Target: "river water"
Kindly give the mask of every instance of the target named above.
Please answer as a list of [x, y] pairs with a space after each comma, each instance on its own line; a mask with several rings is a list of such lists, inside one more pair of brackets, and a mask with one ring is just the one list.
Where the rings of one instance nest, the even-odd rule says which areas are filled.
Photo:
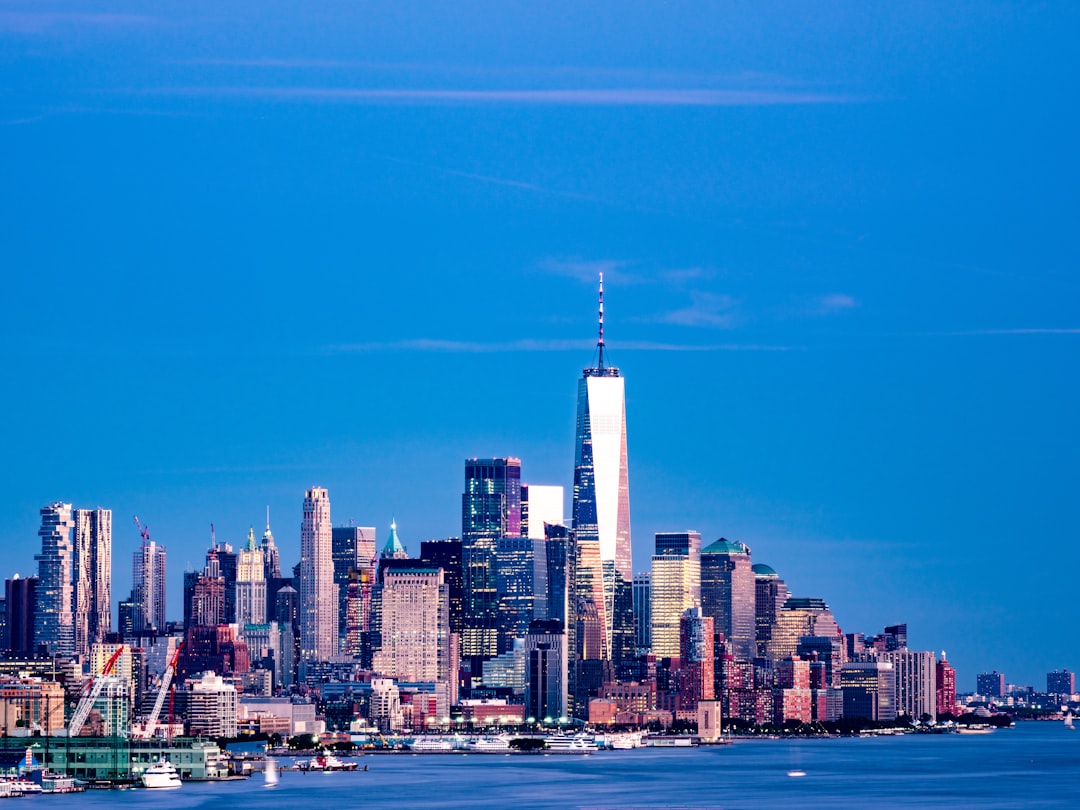
[[323, 810], [366, 808], [659, 808], [882, 807], [1080, 808], [1080, 730], [1070, 731], [1060, 723], [1025, 723], [984, 735], [911, 735], [877, 738], [738, 741], [731, 746], [603, 752], [591, 756], [567, 755], [529, 756], [433, 754], [380, 754], [361, 757], [358, 772], [329, 774], [288, 772], [274, 789], [266, 789], [261, 774], [244, 781], [215, 784], [190, 783], [175, 791], [93, 791], [78, 795], [35, 797], [21, 802], [83, 810], [163, 810], [190, 808], [313, 808]]

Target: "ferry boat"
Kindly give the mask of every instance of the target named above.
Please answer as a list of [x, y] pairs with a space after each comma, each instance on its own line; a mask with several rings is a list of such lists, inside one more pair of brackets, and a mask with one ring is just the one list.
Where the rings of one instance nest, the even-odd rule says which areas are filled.
[[452, 738], [432, 736], [421, 736], [414, 741], [410, 748], [412, 751], [420, 753], [443, 752], [447, 752], [455, 750], [454, 740]]
[[152, 789], [174, 789], [182, 786], [181, 780], [175, 768], [168, 759], [161, 758], [142, 774], [142, 783], [144, 787]]
[[510, 742], [509, 738], [503, 735], [497, 736], [483, 736], [469, 740], [466, 745], [466, 750], [471, 752], [486, 753], [504, 753], [510, 751]]
[[546, 738], [547, 750], [551, 753], [592, 754], [599, 750], [594, 738], [580, 735], [569, 736], [565, 735], [553, 735]]

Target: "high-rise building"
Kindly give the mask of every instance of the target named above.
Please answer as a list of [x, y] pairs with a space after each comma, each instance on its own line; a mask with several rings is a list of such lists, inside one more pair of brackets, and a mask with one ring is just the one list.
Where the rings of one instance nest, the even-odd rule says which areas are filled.
[[606, 364], [603, 328], [603, 279], [600, 275], [599, 334], [595, 366], [584, 369], [578, 385], [572, 525], [578, 547], [577, 604], [583, 608], [591, 601], [601, 629], [600, 656], [618, 661], [634, 656], [635, 641], [632, 610], [632, 563], [624, 380], [618, 368]]
[[280, 559], [280, 554], [273, 537], [271, 530], [270, 523], [269, 506], [267, 506], [266, 525], [261, 542], [261, 548], [263, 555], [265, 570], [264, 578], [267, 580], [281, 578]]
[[567, 693], [568, 659], [567, 641], [562, 622], [557, 620], [540, 620], [530, 623], [524, 642], [526, 664], [525, 715], [539, 723], [554, 723], [567, 716]]
[[[370, 568], [375, 557], [376, 545], [376, 531], [374, 527], [363, 527], [351, 525], [332, 528], [332, 549], [334, 580], [338, 596], [338, 632], [339, 644], [343, 644], [347, 634], [348, 614], [347, 600], [349, 583], [358, 577], [360, 572]], [[350, 577], [353, 572], [357, 577]]]
[[755, 579], [755, 632], [757, 657], [766, 657], [768, 644], [771, 638], [777, 614], [782, 608], [788, 597], [787, 585], [779, 577], [776, 571], [769, 566], [762, 564], [753, 564], [752, 569]]
[[166, 624], [166, 547], [155, 542], [147, 534], [133, 556], [132, 601], [134, 605], [133, 620], [134, 633], [159, 633], [164, 631]]
[[499, 538], [521, 536], [521, 460], [514, 458], [474, 458], [465, 461], [465, 489], [462, 500], [462, 551], [464, 590], [466, 609], [461, 645], [462, 655], [471, 659], [474, 673], [479, 674], [478, 662], [498, 654], [498, 606], [496, 545]]
[[868, 660], [844, 663], [841, 673], [841, 687], [843, 695], [843, 718], [848, 719], [860, 718], [872, 721], [892, 721], [896, 718], [895, 695], [895, 679], [892, 663], [872, 659]]
[[513, 650], [515, 641], [523, 638], [534, 615], [533, 611], [535, 590], [533, 540], [526, 537], [501, 537], [496, 542], [496, 586], [498, 602], [498, 651], [500, 655]]
[[262, 625], [266, 623], [267, 587], [265, 576], [265, 562], [262, 551], [256, 543], [254, 528], [250, 528], [246, 548], [240, 551], [237, 560], [236, 591], [236, 622], [242, 631], [246, 625]]
[[992, 673], [981, 673], [977, 675], [977, 694], [983, 696], [1001, 698], [1005, 696], [1005, 675], [994, 670]]
[[73, 526], [71, 505], [58, 502], [40, 509], [42, 522], [38, 534], [41, 539], [41, 553], [34, 556], [38, 566], [37, 602], [35, 612], [34, 640], [35, 647], [42, 648], [49, 654], [69, 656], [74, 652], [74, 630], [72, 574], [72, 546], [71, 533]]
[[1066, 669], [1061, 671], [1056, 670], [1047, 674], [1046, 681], [1047, 684], [1046, 689], [1047, 694], [1064, 697], [1076, 694], [1075, 683], [1075, 674]]
[[903, 649], [897, 649], [878, 654], [878, 659], [893, 664], [896, 693], [896, 711], [898, 715], [907, 715], [917, 722], [926, 715], [936, 719], [937, 705], [936, 661], [934, 652], [922, 652]]
[[948, 663], [945, 652], [942, 651], [941, 660], [936, 663], [936, 716], [940, 718], [943, 714], [956, 714], [956, 673], [954, 668]]
[[639, 572], [634, 576], [633, 587], [633, 595], [637, 650], [642, 653], [651, 650], [651, 572]]
[[652, 559], [651, 582], [651, 651], [659, 658], [674, 658], [680, 656], [680, 622], [685, 610], [701, 606], [701, 537], [699, 532], [658, 532], [655, 537], [655, 553]]
[[17, 573], [13, 578], [5, 581], [5, 601], [7, 616], [6, 648], [16, 657], [32, 655], [35, 651], [34, 638], [35, 623], [34, 618], [37, 601], [38, 577], [21, 578]]
[[546, 524], [557, 525], [564, 525], [564, 490], [563, 486], [539, 485], [523, 485], [521, 487], [521, 534], [533, 539], [540, 540], [545, 539], [544, 528]]
[[756, 656], [756, 599], [755, 576], [752, 569], [750, 549], [744, 544], [720, 539], [701, 550], [701, 606], [704, 614], [713, 618], [716, 632], [723, 633], [735, 658], [739, 660], [750, 661]]
[[804, 637], [821, 637], [833, 640], [839, 649], [843, 647], [843, 635], [831, 610], [825, 602], [818, 598], [805, 598], [789, 597], [785, 602], [783, 608], [777, 612], [771, 635], [766, 647], [766, 657], [775, 662], [797, 655], [800, 641]]
[[680, 618], [680, 676], [678, 710], [696, 712], [698, 702], [714, 700], [714, 623], [711, 617], [704, 615], [700, 607], [695, 606], [685, 610]]
[[335, 586], [332, 553], [332, 532], [328, 491], [321, 487], [313, 487], [305, 492], [301, 530], [301, 557], [299, 575], [299, 601], [300, 651], [302, 663], [328, 661], [337, 651], [337, 620], [338, 598]]
[[112, 510], [99, 509], [77, 509], [73, 511], [74, 529], [73, 572], [74, 606], [74, 642], [76, 654], [87, 655], [93, 643], [101, 642], [111, 630], [111, 580]]
[[401, 681], [449, 683], [453, 671], [449, 627], [449, 597], [441, 568], [417, 561], [402, 561], [399, 565], [384, 570], [380, 596], [381, 622], [381, 648], [375, 653], [373, 667], [379, 674]]
[[462, 550], [462, 542], [460, 538], [450, 538], [446, 539], [422, 541], [420, 556], [423, 562], [442, 568], [449, 599], [449, 621], [450, 633], [461, 635], [464, 618], [464, 600]]

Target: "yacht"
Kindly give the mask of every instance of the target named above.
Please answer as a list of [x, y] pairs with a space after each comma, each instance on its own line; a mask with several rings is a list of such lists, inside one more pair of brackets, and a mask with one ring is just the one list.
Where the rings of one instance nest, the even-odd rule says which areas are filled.
[[552, 735], [545, 739], [548, 750], [552, 753], [562, 753], [589, 754], [597, 752], [598, 748], [594, 739], [586, 736], [578, 735], [571, 736], [565, 735]]
[[455, 748], [454, 742], [451, 738], [434, 736], [422, 736], [417, 738], [410, 749], [415, 752], [444, 752], [453, 751]]
[[168, 789], [181, 787], [182, 782], [174, 766], [167, 759], [161, 758], [143, 773], [141, 778], [144, 787], [155, 789]]

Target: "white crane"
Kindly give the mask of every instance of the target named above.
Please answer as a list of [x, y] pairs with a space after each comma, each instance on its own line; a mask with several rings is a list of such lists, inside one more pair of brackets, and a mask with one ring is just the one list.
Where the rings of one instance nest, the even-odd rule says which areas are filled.
[[122, 644], [111, 656], [102, 671], [101, 675], [94, 677], [88, 685], [73, 714], [69, 725], [68, 732], [69, 737], [78, 736], [105, 684], [110, 678], [110, 673], [125, 648]]
[[164, 700], [169, 691], [180, 653], [183, 646], [182, 641], [176, 649], [172, 658], [165, 671], [154, 705], [146, 723], [145, 728], [139, 738], [144, 739], [151, 739], [156, 728], [159, 715], [163, 706]]

